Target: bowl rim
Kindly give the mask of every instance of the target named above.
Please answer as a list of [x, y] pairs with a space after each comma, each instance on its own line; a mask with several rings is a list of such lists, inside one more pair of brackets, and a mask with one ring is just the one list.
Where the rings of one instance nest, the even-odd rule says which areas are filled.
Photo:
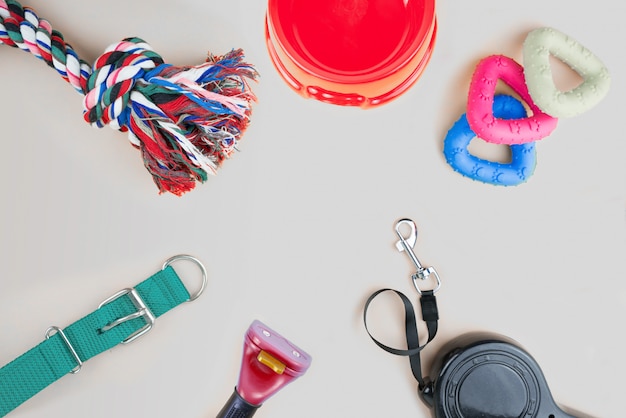
[[[433, 25], [436, 25], [435, 0], [420, 0], [423, 5], [421, 20], [413, 22], [413, 26], [417, 28], [415, 36], [405, 38], [405, 43], [394, 54], [383, 61], [369, 68], [351, 71], [334, 69], [319, 63], [306, 53], [302, 45], [295, 45], [288, 41], [287, 32], [290, 28], [284, 28], [281, 22], [281, 7], [293, 5], [295, 0], [268, 0], [267, 14], [266, 18], [269, 31], [274, 34], [272, 41], [277, 42], [289, 59], [304, 72], [322, 80], [342, 84], [361, 84], [381, 80], [392, 75], [413, 61], [417, 53], [421, 51], [423, 55], [429, 50], [421, 48], [426, 42], [431, 43], [429, 35], [432, 31]], [[419, 0], [409, 0], [404, 3], [415, 2]], [[293, 33], [294, 26], [290, 27]]]

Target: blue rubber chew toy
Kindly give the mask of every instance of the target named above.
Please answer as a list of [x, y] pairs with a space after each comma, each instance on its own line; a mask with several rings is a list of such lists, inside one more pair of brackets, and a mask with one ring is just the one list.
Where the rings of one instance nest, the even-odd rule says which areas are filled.
[[[448, 132], [444, 141], [444, 153], [447, 163], [456, 171], [462, 175], [477, 181], [494, 185], [513, 186], [523, 183], [533, 174], [536, 164], [536, 155], [535, 142], [515, 145], [510, 145], [511, 157], [511, 163], [500, 163], [479, 158], [469, 152], [468, 147], [471, 141], [477, 137], [470, 127], [465, 113], [464, 113]], [[496, 95], [493, 104], [493, 113], [496, 118], [507, 119], [518, 119], [527, 116], [526, 110], [520, 101], [511, 96], [505, 95]]]

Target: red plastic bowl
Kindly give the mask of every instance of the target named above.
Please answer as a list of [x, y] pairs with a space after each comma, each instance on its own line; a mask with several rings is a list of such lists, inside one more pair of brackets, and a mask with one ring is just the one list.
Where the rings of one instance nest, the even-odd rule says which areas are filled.
[[399, 96], [415, 83], [428, 63], [435, 43], [437, 27], [434, 0], [269, 0], [266, 18], [266, 39], [270, 57], [282, 78], [301, 95], [337, 105], [360, 106], [364, 108], [380, 105]]

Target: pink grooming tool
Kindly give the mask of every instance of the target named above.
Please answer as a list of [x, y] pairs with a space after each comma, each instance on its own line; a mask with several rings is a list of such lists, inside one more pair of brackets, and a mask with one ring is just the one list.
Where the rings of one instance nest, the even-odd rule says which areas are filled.
[[311, 356], [256, 319], [248, 329], [244, 338], [243, 355], [238, 384], [228, 401], [216, 418], [243, 418], [252, 417], [258, 408], [269, 398], [285, 386], [305, 373], [311, 363]]

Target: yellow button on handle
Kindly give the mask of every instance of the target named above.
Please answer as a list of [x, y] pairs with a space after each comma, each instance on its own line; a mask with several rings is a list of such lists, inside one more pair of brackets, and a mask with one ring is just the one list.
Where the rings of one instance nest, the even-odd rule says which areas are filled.
[[286, 368], [285, 364], [280, 361], [270, 354], [263, 350], [261, 350], [257, 356], [257, 360], [271, 369], [278, 374], [282, 374]]

